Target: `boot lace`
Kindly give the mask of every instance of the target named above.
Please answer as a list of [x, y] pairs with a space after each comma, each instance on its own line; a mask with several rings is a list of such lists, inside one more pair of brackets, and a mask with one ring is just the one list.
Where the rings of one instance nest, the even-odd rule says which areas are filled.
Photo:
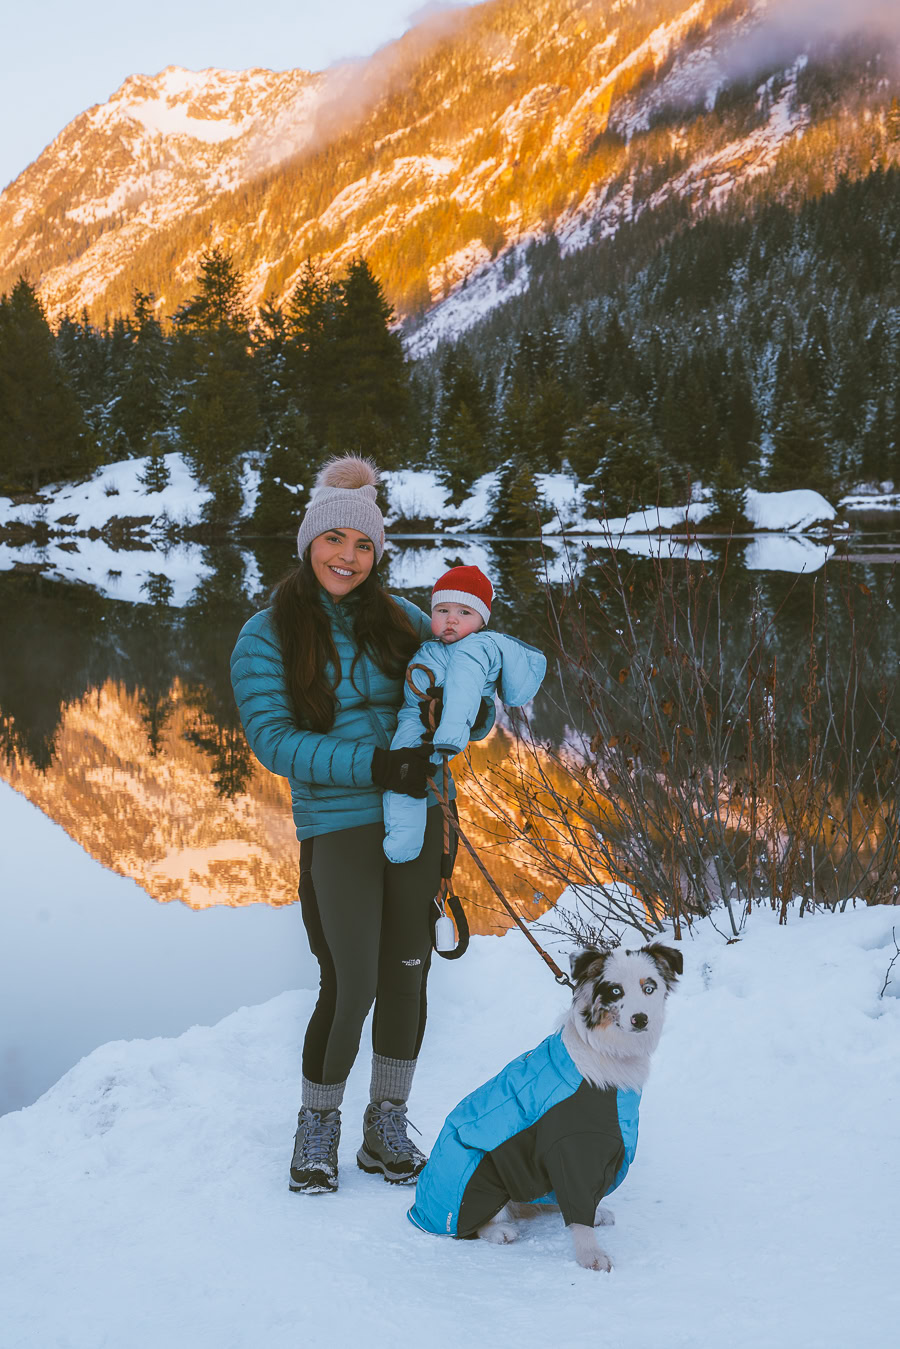
[[387, 1103], [383, 1105], [373, 1103], [371, 1107], [373, 1113], [371, 1123], [382, 1145], [388, 1150], [397, 1154], [408, 1153], [415, 1159], [424, 1156], [409, 1137], [407, 1131], [408, 1126], [420, 1133], [414, 1124], [408, 1120], [405, 1106], [398, 1106]]
[[340, 1116], [336, 1110], [331, 1116], [324, 1118], [316, 1112], [307, 1107], [303, 1107], [300, 1112], [298, 1122], [302, 1130], [300, 1153], [298, 1160], [302, 1166], [314, 1166], [328, 1161], [330, 1152], [337, 1140], [340, 1126]]

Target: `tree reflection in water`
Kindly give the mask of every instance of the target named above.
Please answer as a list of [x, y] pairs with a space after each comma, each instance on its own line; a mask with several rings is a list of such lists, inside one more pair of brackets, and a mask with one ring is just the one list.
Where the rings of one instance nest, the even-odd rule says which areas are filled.
[[[203, 555], [211, 570], [182, 609], [171, 607], [172, 585], [162, 573], [149, 573], [142, 604], [125, 604], [87, 588], [17, 572], [0, 576], [0, 622], [5, 638], [0, 670], [0, 737], [5, 777], [55, 819], [106, 865], [135, 877], [155, 898], [193, 904], [291, 903], [296, 898], [296, 849], [285, 782], [266, 773], [251, 756], [238, 721], [230, 684], [229, 657], [237, 631], [290, 561], [290, 540], [274, 540], [254, 551], [216, 545]], [[806, 748], [803, 708], [804, 659], [814, 578], [745, 572], [736, 546], [725, 576], [723, 652], [736, 673], [741, 667], [741, 644], [752, 611], [769, 621], [783, 705], [797, 708], [785, 728], [785, 744], [802, 764]], [[541, 554], [534, 543], [480, 543], [499, 594], [493, 621], [498, 629], [551, 650], [551, 631]], [[463, 784], [462, 808], [492, 872], [528, 918], [554, 901], [562, 883], [542, 881], [530, 855], [491, 819]], [[845, 586], [862, 587], [878, 618], [866, 632], [871, 663], [882, 670], [891, 698], [896, 691], [900, 630], [896, 619], [894, 571], [889, 567], [831, 564]], [[581, 588], [604, 605], [604, 623], [595, 622], [587, 605], [579, 620], [601, 676], [614, 686], [619, 666], [609, 632], [615, 629], [615, 596], [604, 597], [601, 554], [577, 556]], [[577, 700], [552, 671], [529, 712], [538, 743], [555, 753], [581, 735]], [[509, 924], [466, 859], [459, 859], [455, 887], [469, 899], [473, 930], [500, 931]], [[632, 607], [638, 624], [652, 622], [651, 562], [630, 561]], [[831, 602], [823, 584], [831, 652], [839, 664], [850, 644], [844, 606]], [[466, 540], [434, 542], [434, 574], [468, 556]], [[492, 756], [506, 755], [502, 736], [473, 751], [472, 767], [482, 775]], [[550, 587], [563, 609], [579, 602], [555, 583]], [[693, 568], [681, 562], [676, 585], [690, 587]], [[429, 587], [403, 592], [427, 608]]]

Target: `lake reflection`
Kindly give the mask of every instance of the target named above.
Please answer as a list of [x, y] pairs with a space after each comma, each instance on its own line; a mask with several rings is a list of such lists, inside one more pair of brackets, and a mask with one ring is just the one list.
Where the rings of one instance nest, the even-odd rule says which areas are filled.
[[[172, 556], [139, 552], [143, 573], [122, 564], [144, 602], [117, 601], [99, 587], [49, 580], [39, 572], [0, 572], [0, 623], [5, 638], [0, 681], [0, 773], [105, 866], [135, 880], [155, 899], [203, 909], [211, 905], [288, 904], [296, 900], [297, 852], [287, 784], [258, 765], [248, 749], [234, 705], [227, 666], [237, 631], [290, 561], [290, 544], [278, 539], [253, 550], [221, 547], [192, 552], [197, 579], [179, 608], [164, 569]], [[498, 594], [493, 623], [502, 630], [549, 649], [546, 581], [559, 602], [566, 578], [576, 573], [587, 586], [603, 586], [600, 569], [610, 554], [584, 540], [539, 545], [449, 537], [390, 542], [388, 583], [426, 608], [433, 578], [450, 565], [475, 563], [492, 575]], [[811, 540], [768, 538], [733, 541], [729, 546], [728, 606], [738, 668], [740, 639], [752, 607], [769, 613], [780, 652], [779, 679], [788, 678], [808, 621], [815, 576], [752, 570], [768, 555], [794, 567], [831, 547]], [[577, 712], [555, 681], [552, 673], [532, 706], [532, 726], [538, 737], [558, 747], [570, 735]], [[665, 554], [663, 563], [624, 558], [639, 583], [634, 602], [652, 618], [652, 587], [638, 600], [649, 569], [662, 564], [687, 585], [696, 546], [672, 540], [629, 540]], [[890, 547], [880, 540], [878, 562], [869, 563], [862, 548], [835, 573], [891, 604], [895, 586]], [[502, 930], [508, 922], [465, 858], [457, 875], [460, 892], [472, 894], [475, 930]], [[534, 878], [515, 879], [517, 859], [496, 861], [520, 899], [530, 905], [540, 885]], [[900, 627], [871, 634], [888, 656], [900, 646]], [[726, 548], [721, 541], [704, 539], [700, 567]]]
[[[286, 783], [257, 765], [246, 745], [233, 702], [227, 664], [236, 634], [291, 559], [289, 540], [276, 540], [256, 549], [219, 547], [166, 555], [141, 552], [140, 559], [89, 577], [89, 545], [83, 543], [72, 571], [96, 584], [53, 579], [34, 568], [0, 573], [0, 747], [0, 776], [65, 830], [92, 858], [139, 885], [152, 899], [205, 913], [260, 904], [276, 909], [295, 904], [298, 852]], [[870, 635], [895, 673], [900, 634], [895, 616], [894, 539], [854, 545], [853, 562], [831, 562], [818, 576], [832, 545], [797, 539], [782, 545], [770, 538], [730, 544], [727, 617], [734, 637], [744, 632], [752, 606], [771, 615], [781, 678], [789, 681], [803, 643], [814, 589], [831, 576], [879, 597], [890, 620]], [[447, 537], [438, 540], [390, 541], [388, 581], [426, 609], [433, 579], [451, 565], [475, 563], [492, 575], [497, 591], [495, 627], [550, 649], [545, 577], [559, 601], [566, 577], [575, 572], [586, 586], [603, 589], [598, 568], [609, 553], [580, 541], [551, 543], [542, 553], [536, 544]], [[215, 942], [219, 956], [197, 975], [216, 995], [193, 1006], [189, 1016], [219, 1015], [231, 999], [251, 1000], [311, 978], [311, 967], [294, 923], [290, 959], [269, 957], [271, 979], [244, 989], [238, 978], [246, 929], [217, 923]], [[498, 881], [526, 917], [536, 917], [556, 896], [509, 845], [488, 835], [490, 822], [470, 803], [468, 816], [463, 814]], [[623, 559], [641, 588], [655, 557], [687, 586], [693, 567], [711, 565], [725, 552], [721, 541], [631, 540], [632, 555]], [[80, 1053], [112, 1035], [174, 1031], [169, 997], [153, 979], [143, 993], [146, 1017], [126, 1023], [98, 1014], [78, 1042]], [[577, 730], [578, 707], [550, 674], [530, 713], [537, 737], [559, 747]], [[510, 922], [467, 858], [461, 856], [454, 879], [475, 932], [502, 932]], [[42, 987], [40, 950], [74, 938], [67, 925], [49, 924], [39, 943], [22, 945], [24, 986]], [[478, 771], [507, 751], [503, 730], [473, 755]], [[49, 1083], [39, 1076], [3, 1097], [7, 1109]], [[122, 964], [135, 961], [127, 925], [121, 929]], [[27, 887], [14, 895], [5, 887], [4, 906], [28, 904]], [[835, 605], [833, 642], [840, 652], [840, 607]], [[202, 929], [194, 926], [191, 939], [202, 952]], [[226, 993], [217, 973], [231, 969]], [[789, 570], [766, 572], [767, 561]], [[135, 983], [147, 973], [137, 962]], [[15, 1052], [27, 1058], [24, 1039]]]

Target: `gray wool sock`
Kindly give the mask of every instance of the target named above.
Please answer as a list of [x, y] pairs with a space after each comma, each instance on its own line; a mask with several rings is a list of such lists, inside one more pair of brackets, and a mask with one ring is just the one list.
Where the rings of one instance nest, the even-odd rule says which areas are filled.
[[370, 1092], [370, 1101], [380, 1104], [386, 1100], [405, 1103], [408, 1098], [416, 1066], [417, 1060], [393, 1059], [373, 1053]]
[[327, 1111], [340, 1108], [346, 1085], [346, 1081], [334, 1084], [320, 1084], [307, 1080], [305, 1076], [301, 1078], [302, 1084], [302, 1106], [319, 1111]]

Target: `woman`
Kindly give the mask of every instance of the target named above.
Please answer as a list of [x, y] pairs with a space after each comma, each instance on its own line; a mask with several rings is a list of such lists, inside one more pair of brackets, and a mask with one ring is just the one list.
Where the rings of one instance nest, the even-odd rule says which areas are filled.
[[387, 789], [415, 797], [426, 797], [427, 750], [389, 748], [401, 706], [405, 665], [430, 630], [429, 618], [408, 601], [386, 595], [377, 573], [384, 549], [384, 523], [376, 502], [377, 473], [371, 462], [347, 455], [325, 464], [298, 534], [299, 565], [275, 589], [272, 606], [251, 618], [241, 631], [232, 658], [232, 681], [247, 739], [260, 762], [290, 781], [294, 819], [301, 842], [299, 895], [310, 946], [320, 965], [320, 993], [304, 1039], [301, 1104], [290, 1172], [290, 1189], [308, 1193], [332, 1192], [338, 1188], [337, 1154], [345, 1083], [358, 1051], [363, 1023], [374, 1001], [372, 1075], [357, 1164], [393, 1183], [413, 1183], [426, 1160], [407, 1135], [406, 1105], [425, 1026], [425, 992], [431, 952], [430, 905], [439, 887], [443, 832], [440, 806], [430, 803], [423, 849], [415, 860], [396, 865], [384, 859], [382, 793]]

